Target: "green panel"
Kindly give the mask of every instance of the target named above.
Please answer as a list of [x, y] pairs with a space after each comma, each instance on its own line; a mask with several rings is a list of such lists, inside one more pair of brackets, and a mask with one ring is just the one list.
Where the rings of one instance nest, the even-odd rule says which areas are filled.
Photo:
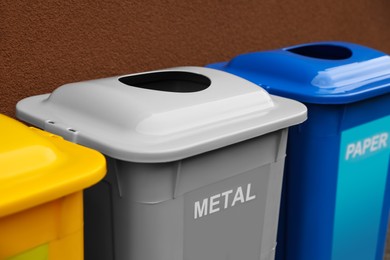
[[21, 254], [11, 257], [5, 260], [48, 260], [48, 244], [44, 244], [44, 245], [37, 247], [31, 250], [26, 251]]

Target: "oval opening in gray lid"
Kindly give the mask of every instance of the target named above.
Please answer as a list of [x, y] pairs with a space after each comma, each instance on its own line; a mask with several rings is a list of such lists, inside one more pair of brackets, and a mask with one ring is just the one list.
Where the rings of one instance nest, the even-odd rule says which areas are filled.
[[161, 72], [147, 73], [137, 75], [122, 77], [118, 79], [121, 83], [131, 86], [141, 88], [152, 90], [164, 91], [169, 92], [176, 92], [183, 93], [196, 92], [204, 90], [210, 86], [211, 80], [205, 76], [199, 74], [187, 72], [175, 71], [169, 71], [165, 72]]

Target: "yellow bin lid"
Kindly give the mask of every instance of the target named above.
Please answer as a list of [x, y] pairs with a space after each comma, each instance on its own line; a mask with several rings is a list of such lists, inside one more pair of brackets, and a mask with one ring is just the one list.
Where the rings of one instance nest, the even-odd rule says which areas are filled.
[[64, 140], [60, 137], [35, 128], [28, 127], [21, 123], [15, 120], [0, 114], [0, 217], [8, 215], [61, 197], [83, 189], [96, 183], [103, 178], [106, 172], [105, 157], [96, 151]]

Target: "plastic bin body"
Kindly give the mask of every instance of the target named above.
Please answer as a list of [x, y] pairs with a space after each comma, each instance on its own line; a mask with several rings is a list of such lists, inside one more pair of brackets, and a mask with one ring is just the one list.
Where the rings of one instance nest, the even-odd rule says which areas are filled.
[[246, 54], [237, 57], [229, 63], [213, 64], [209, 66], [234, 73], [265, 87], [271, 93], [293, 98], [304, 102], [308, 109], [308, 120], [301, 125], [290, 128], [283, 191], [283, 195], [278, 235], [277, 259], [293, 260], [297, 259], [340, 260], [344, 259], [375, 260], [383, 259], [390, 203], [389, 199], [390, 111], [390, 81], [389, 77], [390, 63], [387, 55], [365, 47], [353, 44], [332, 42], [305, 45], [261, 53]]
[[55, 260], [70, 259], [83, 260], [83, 202], [82, 189], [91, 185], [102, 179], [105, 173], [105, 161], [102, 155], [89, 149], [67, 142], [60, 137], [35, 129], [29, 128], [0, 114], [1, 135], [0, 162], [1, 173], [0, 181], [0, 259], [15, 260]]
[[1, 259], [16, 260], [71, 259], [83, 260], [83, 208], [82, 192], [77, 192], [49, 202], [5, 217], [0, 218], [0, 227], [2, 235], [0, 239], [1, 251]]
[[[284, 163], [287, 128], [253, 139], [195, 156], [172, 162], [151, 164], [120, 161], [113, 159], [108, 160], [109, 174], [100, 187], [90, 189], [86, 195], [96, 200], [100, 196], [111, 198], [112, 203], [95, 210], [86, 216], [88, 223], [96, 222], [88, 227], [95, 229], [95, 232], [87, 232], [95, 237], [88, 246], [91, 259], [103, 259], [102, 255], [114, 248], [115, 258], [111, 254], [104, 256], [109, 259], [172, 259], [179, 260], [214, 259], [218, 260], [233, 259], [274, 259], [277, 224], [278, 207], [281, 195], [282, 171]], [[97, 241], [96, 237], [105, 237], [105, 230], [113, 230], [114, 241]], [[109, 207], [113, 209], [112, 215], [103, 216]], [[249, 154], [243, 158], [242, 154]], [[106, 226], [102, 229], [104, 222]]]
[[[108, 176], [97, 185], [85, 191], [86, 219], [86, 259], [123, 260], [183, 260], [212, 259], [217, 260], [238, 259], [247, 260], [274, 260], [277, 223], [288, 126], [302, 122], [306, 116], [306, 108], [298, 102], [271, 96], [251, 83], [230, 74], [200, 67], [181, 67], [157, 71], [73, 84], [63, 86], [50, 95], [31, 97], [20, 102], [17, 109], [19, 117], [37, 126], [62, 135], [71, 140], [97, 149], [106, 155], [108, 163]], [[71, 101], [65, 98], [73, 96], [92, 101], [88, 104]], [[76, 130], [77, 135], [62, 130], [70, 127]], [[54, 121], [55, 125], [47, 124], [48, 120]]]
[[[288, 152], [289, 158], [286, 166], [287, 186], [285, 190], [285, 198], [287, 202], [287, 213], [284, 217], [287, 224], [284, 236], [286, 246], [284, 259], [383, 259], [387, 230], [389, 207], [389, 181], [388, 172], [389, 158], [388, 141], [383, 150], [377, 150], [371, 155], [365, 154], [360, 158], [352, 159], [353, 154], [347, 155], [348, 145], [360, 140], [363, 147], [365, 138], [373, 138], [380, 139], [382, 133], [390, 133], [390, 122], [389, 111], [383, 110], [384, 104], [390, 104], [390, 94], [352, 104], [327, 106], [308, 104], [308, 123], [299, 128], [291, 129]], [[302, 162], [302, 154], [310, 155], [308, 161]], [[351, 159], [345, 160], [346, 155]]]

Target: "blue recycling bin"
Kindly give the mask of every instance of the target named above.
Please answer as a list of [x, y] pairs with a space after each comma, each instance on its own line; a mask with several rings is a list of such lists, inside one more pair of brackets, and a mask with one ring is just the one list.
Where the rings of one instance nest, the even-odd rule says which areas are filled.
[[390, 151], [390, 56], [373, 49], [355, 44], [342, 42], [318, 42], [269, 51], [249, 53], [240, 55], [227, 62], [212, 64], [207, 66], [241, 76], [257, 84], [273, 94], [295, 99], [304, 103], [308, 108], [308, 121], [298, 126], [290, 128], [278, 239], [277, 260], [383, 260], [390, 203], [389, 159]]

